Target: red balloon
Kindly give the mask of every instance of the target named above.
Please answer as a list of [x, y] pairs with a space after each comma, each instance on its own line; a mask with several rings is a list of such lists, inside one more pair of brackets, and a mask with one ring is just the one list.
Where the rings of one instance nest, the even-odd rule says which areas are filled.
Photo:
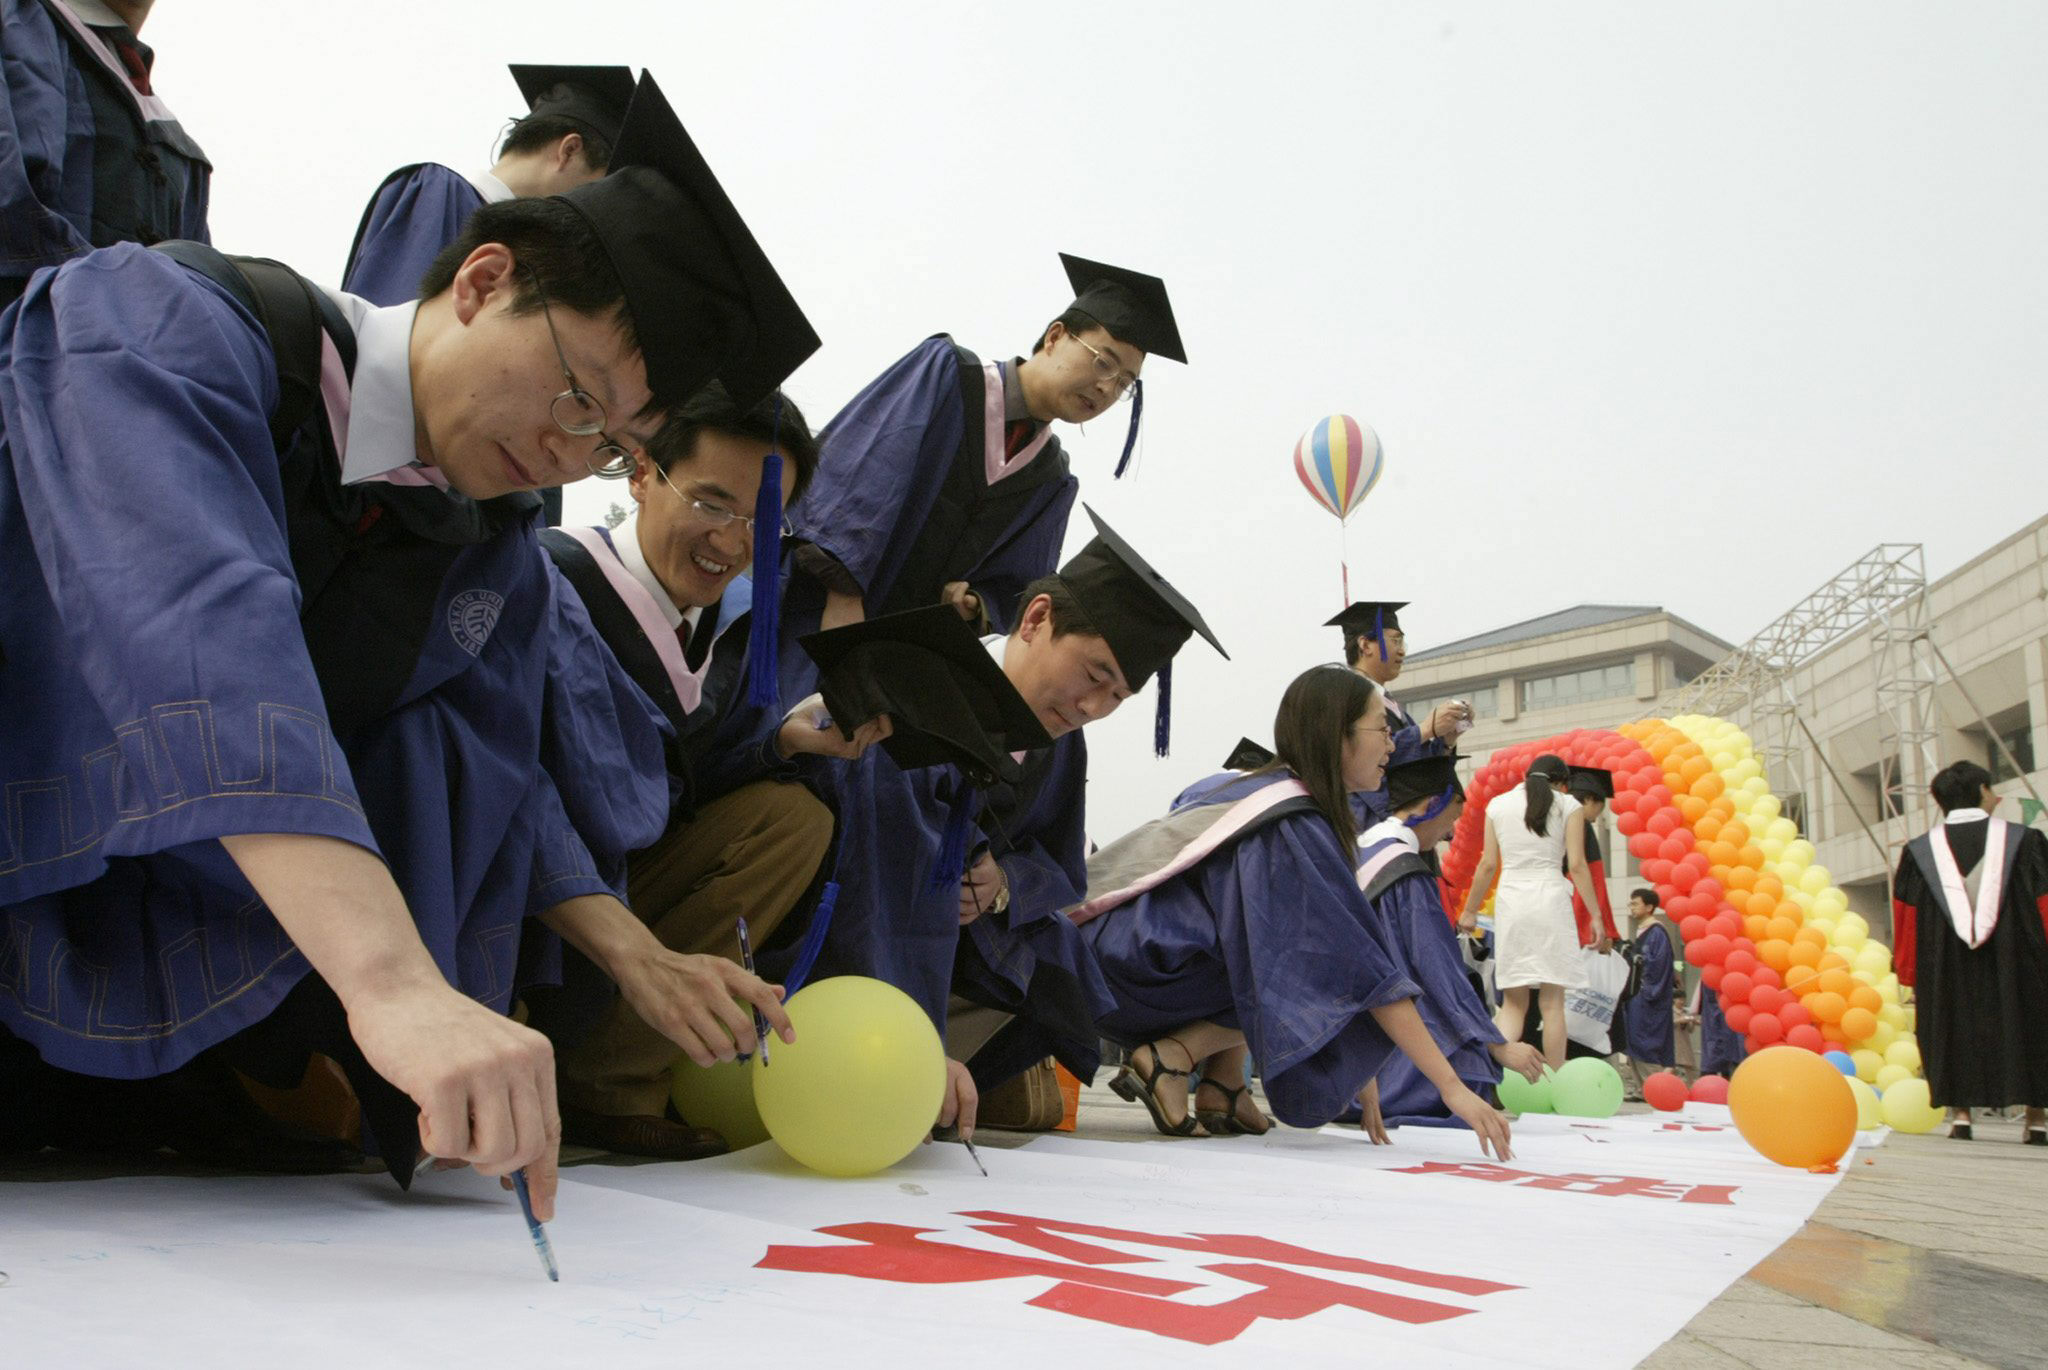
[[1629, 852], [1640, 861], [1656, 858], [1659, 853], [1660, 839], [1645, 830], [1629, 838], [1628, 845]]
[[[1734, 968], [1731, 960], [1723, 960], [1724, 975], [1719, 989], [1725, 1000], [1732, 1004], [1746, 1005], [1755, 984], [1749, 975]], [[1746, 1024], [1735, 1030], [1746, 1033], [1748, 1029]]]
[[1711, 990], [1718, 991], [1722, 979], [1725, 974], [1725, 967], [1718, 962], [1708, 962], [1701, 967], [1701, 980]]
[[1625, 807], [1625, 796], [1617, 792], [1615, 803], [1617, 812], [1616, 827], [1624, 837], [1632, 837], [1644, 830], [1644, 820], [1630, 808]]
[[1753, 981], [1761, 985], [1767, 985], [1774, 989], [1782, 991], [1784, 987], [1784, 980], [1781, 973], [1765, 965], [1760, 965], [1752, 974]]
[[1709, 921], [1709, 935], [1719, 935], [1732, 944], [1734, 938], [1741, 935], [1742, 927], [1740, 920], [1732, 912], [1722, 911], [1715, 914]]
[[1658, 854], [1667, 861], [1675, 863], [1682, 860], [1694, 850], [1694, 844], [1691, 837], [1674, 833], [1663, 838], [1660, 844]]
[[1674, 865], [1670, 877], [1670, 883], [1681, 892], [1689, 892], [1695, 888], [1702, 877], [1698, 870], [1689, 863], [1682, 861]]
[[1686, 1101], [1688, 1093], [1685, 1083], [1680, 1077], [1670, 1071], [1658, 1071], [1644, 1079], [1642, 1090], [1645, 1101], [1654, 1109], [1661, 1111], [1678, 1111]]
[[1634, 807], [1635, 812], [1645, 820], [1647, 831], [1647, 821], [1665, 808], [1665, 804], [1655, 799], [1647, 793], [1637, 798]]
[[1707, 918], [1693, 913], [1682, 920], [1679, 927], [1682, 940], [1689, 946], [1697, 942], [1707, 934]]
[[[1751, 1027], [1754, 1011], [1745, 1003], [1739, 1003], [1726, 1009], [1724, 1015], [1729, 1028], [1738, 1033], [1747, 1034]], [[1723, 982], [1725, 986], [1729, 980], [1741, 978], [1734, 976], [1726, 976]]]
[[[1708, 876], [1702, 878], [1695, 887], [1695, 894], [1717, 904], [1725, 896], [1725, 889], [1719, 881]], [[1695, 853], [1704, 860], [1704, 854]]]
[[1826, 1043], [1819, 1029], [1810, 1024], [1791, 1028], [1786, 1032], [1785, 1040], [1788, 1045], [1819, 1053], [1826, 1049]]
[[1778, 1011], [1777, 1016], [1788, 1031], [1796, 1027], [1805, 1026], [1812, 1024], [1812, 1013], [1802, 1001], [1796, 998], [1790, 998]]
[[1753, 985], [1748, 1001], [1751, 1007], [1759, 1013], [1775, 1015], [1784, 1002], [1785, 996], [1781, 989], [1762, 982], [1758, 982]]
[[1645, 822], [1644, 827], [1661, 838], [1668, 837], [1680, 827], [1680, 817], [1674, 810], [1664, 809], [1653, 814]]
[[1653, 857], [1641, 862], [1640, 873], [1645, 880], [1653, 884], [1664, 884], [1670, 881], [1673, 870], [1673, 863], [1661, 857]]
[[1749, 1035], [1769, 1045], [1783, 1040], [1785, 1035], [1785, 1027], [1779, 1015], [1760, 1012], [1753, 1012], [1749, 1027]]
[[1725, 1077], [1714, 1075], [1703, 1075], [1695, 1082], [1689, 1092], [1689, 1099], [1696, 1102], [1715, 1104], [1726, 1104], [1729, 1082]]
[[1649, 787], [1645, 792], [1645, 798], [1654, 801], [1661, 808], [1673, 805], [1673, 794], [1666, 785], [1660, 782]]
[[1738, 943], [1731, 950], [1725, 962], [1730, 972], [1738, 972], [1751, 977], [1752, 984], [1755, 983], [1754, 973], [1758, 966], [1757, 958], [1752, 947]]

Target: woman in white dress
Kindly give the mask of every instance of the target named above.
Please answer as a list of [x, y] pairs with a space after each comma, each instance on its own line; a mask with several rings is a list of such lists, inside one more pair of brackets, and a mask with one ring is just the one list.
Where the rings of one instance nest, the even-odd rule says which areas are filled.
[[1586, 856], [1587, 815], [1566, 791], [1569, 769], [1560, 756], [1543, 755], [1531, 764], [1520, 796], [1505, 793], [1489, 804], [1485, 816], [1484, 848], [1459, 926], [1470, 932], [1497, 873], [1500, 880], [1494, 903], [1495, 977], [1504, 999], [1494, 1019], [1508, 1042], [1521, 1040], [1533, 988], [1540, 1011], [1544, 1056], [1552, 1068], [1563, 1065], [1566, 1055], [1565, 989], [1583, 983], [1581, 952], [1571, 898], [1575, 885], [1587, 908], [1599, 907]]

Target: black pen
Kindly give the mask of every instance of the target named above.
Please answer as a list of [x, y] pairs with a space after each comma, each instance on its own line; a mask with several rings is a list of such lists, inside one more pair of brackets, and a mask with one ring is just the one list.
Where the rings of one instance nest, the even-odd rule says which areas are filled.
[[[743, 967], [750, 975], [757, 973], [751, 948], [749, 931], [745, 918], [735, 920]], [[756, 1007], [752, 1013], [764, 1069], [770, 1064], [768, 1040], [769, 1026], [764, 1013]], [[745, 1061], [748, 1054], [742, 1053], [738, 1058]]]
[[527, 1179], [523, 1169], [512, 1173], [511, 1177], [514, 1189], [536, 1250], [551, 1281], [559, 1282], [559, 1270], [549, 1240], [542, 1225], [535, 1216], [531, 1201]]

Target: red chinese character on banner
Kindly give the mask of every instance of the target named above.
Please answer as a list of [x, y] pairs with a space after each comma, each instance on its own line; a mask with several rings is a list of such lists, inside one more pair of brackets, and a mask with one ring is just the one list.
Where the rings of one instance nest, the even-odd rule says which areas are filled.
[[1415, 1166], [1395, 1169], [1387, 1173], [1448, 1175], [1528, 1188], [1616, 1197], [1631, 1196], [1673, 1200], [1684, 1203], [1732, 1205], [1739, 1186], [1691, 1185], [1643, 1177], [1577, 1173], [1553, 1174], [1518, 1170], [1494, 1164], [1475, 1162], [1426, 1162]]
[[[1207, 1346], [1234, 1339], [1259, 1319], [1295, 1320], [1342, 1305], [1412, 1325], [1437, 1322], [1478, 1311], [1469, 1307], [1380, 1290], [1286, 1268], [1291, 1265], [1364, 1276], [1470, 1297], [1508, 1291], [1518, 1286], [1322, 1252], [1262, 1237], [1224, 1234], [1160, 1234], [989, 1211], [969, 1211], [972, 1230], [1002, 1238], [1045, 1255], [1012, 1254], [924, 1239], [934, 1230], [887, 1223], [852, 1223], [817, 1229], [821, 1234], [847, 1238], [857, 1245], [812, 1247], [771, 1246], [759, 1267], [916, 1284], [968, 1283], [1027, 1277], [1052, 1277], [1053, 1287], [1026, 1301], [1031, 1306]], [[1188, 1282], [1104, 1267], [1150, 1263], [1159, 1259], [1100, 1244], [1105, 1240], [1228, 1258], [1200, 1269], [1253, 1286], [1252, 1291], [1220, 1304], [1190, 1304], [1172, 1298], [1200, 1287]]]

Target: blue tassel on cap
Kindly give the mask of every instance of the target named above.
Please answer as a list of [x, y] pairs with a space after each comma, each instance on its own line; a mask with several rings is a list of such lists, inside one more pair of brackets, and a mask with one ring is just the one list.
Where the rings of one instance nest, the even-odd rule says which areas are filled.
[[763, 463], [761, 480], [754, 507], [753, 579], [750, 634], [748, 646], [749, 702], [756, 707], [779, 708], [780, 533], [782, 521], [782, 458], [778, 450], [782, 397], [777, 392], [774, 439]]
[[1131, 418], [1124, 447], [1114, 471], [1114, 478], [1120, 479], [1126, 472], [1138, 437], [1142, 412], [1142, 381], [1134, 378], [1131, 393]]
[[969, 836], [981, 803], [981, 795], [978, 789], [965, 784], [953, 802], [928, 881], [929, 888], [935, 890], [957, 887], [964, 875]]
[[1160, 667], [1156, 677], [1157, 685], [1157, 699], [1155, 719], [1155, 756], [1163, 758], [1169, 755], [1171, 705], [1172, 661], [1168, 662]]
[[1384, 635], [1384, 608], [1375, 608], [1374, 636], [1383, 663], [1389, 659]]
[[1441, 816], [1455, 798], [1457, 792], [1455, 788], [1447, 787], [1445, 791], [1431, 801], [1430, 805], [1420, 814], [1404, 820], [1405, 825], [1410, 828], [1416, 828]]
[[840, 888], [836, 879], [828, 882], [824, 887], [810, 923], [800, 944], [790, 971], [784, 978], [785, 995], [792, 995], [803, 986], [822, 951], [830, 926]]

